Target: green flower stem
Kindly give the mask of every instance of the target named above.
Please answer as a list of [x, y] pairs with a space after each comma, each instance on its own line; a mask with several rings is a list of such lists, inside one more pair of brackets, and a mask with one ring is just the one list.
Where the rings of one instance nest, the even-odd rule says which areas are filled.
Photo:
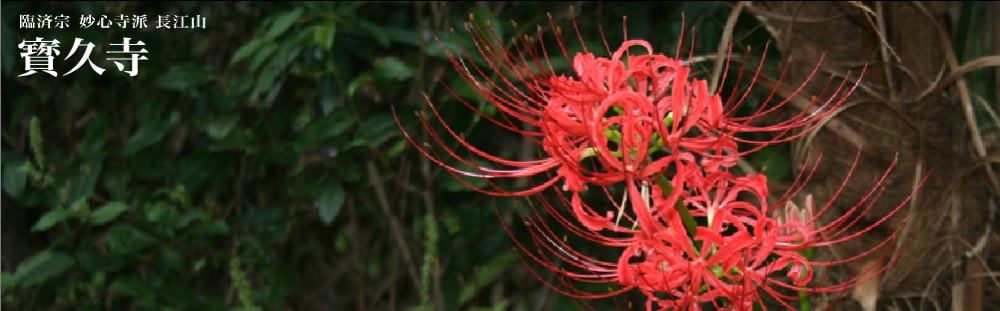
[[[690, 212], [680, 199], [675, 204], [674, 208], [678, 212], [689, 235], [692, 239], [696, 234], [697, 224]], [[669, 196], [673, 191], [673, 187], [665, 176], [660, 176], [657, 180], [657, 184], [661, 189], [664, 196]]]
[[[798, 291], [798, 295], [800, 304], [800, 311], [811, 311], [811, 306], [810, 301], [808, 297], [808, 293], [805, 291]], [[806, 259], [807, 261], [811, 261], [813, 256], [813, 250], [814, 249], [810, 248], [802, 251], [801, 253]], [[809, 267], [805, 268], [809, 270]]]

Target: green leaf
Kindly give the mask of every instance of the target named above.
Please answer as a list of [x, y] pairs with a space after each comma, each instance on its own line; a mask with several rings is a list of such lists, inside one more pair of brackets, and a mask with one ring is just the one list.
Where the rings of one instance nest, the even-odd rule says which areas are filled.
[[191, 209], [179, 216], [179, 218], [173, 224], [176, 229], [184, 228], [193, 222], [197, 221], [202, 222], [207, 221], [207, 215], [203, 210]]
[[171, 188], [167, 188], [157, 191], [157, 195], [161, 193], [166, 195], [170, 200], [178, 204], [182, 207], [186, 208], [191, 206], [191, 200], [190, 195], [186, 187], [182, 184], [178, 184]]
[[341, 185], [336, 185], [332, 187], [326, 187], [321, 193], [316, 203], [319, 210], [320, 219], [322, 220], [324, 224], [329, 225], [339, 214], [346, 198], [345, 191]]
[[394, 158], [405, 150], [408, 145], [409, 147], [409, 141], [405, 140], [406, 139], [401, 139], [392, 145], [386, 154], [388, 158]]
[[277, 51], [278, 45], [272, 42], [271, 44], [262, 47], [254, 56], [251, 60], [248, 68], [251, 73], [257, 72], [258, 68], [271, 56]]
[[336, 24], [331, 23], [326, 25], [320, 25], [313, 27], [314, 32], [313, 39], [315, 43], [321, 47], [326, 51], [330, 51], [333, 46], [335, 37], [336, 29]]
[[383, 31], [381, 26], [374, 24], [362, 19], [358, 19], [354, 21], [362, 28], [374, 37], [382, 47], [388, 47], [390, 42], [387, 34]]
[[370, 83], [373, 79], [372, 75], [365, 73], [367, 74], [362, 74], [357, 77], [349, 84], [348, 89], [348, 97], [353, 99], [355, 94], [363, 85]]
[[18, 283], [22, 287], [29, 287], [46, 281], [52, 278], [60, 275], [73, 266], [74, 262], [72, 257], [61, 252], [46, 250], [28, 259], [20, 264], [14, 276]]
[[157, 79], [156, 84], [159, 88], [170, 90], [181, 91], [186, 90], [204, 83], [210, 81], [215, 74], [214, 70], [201, 65], [189, 64], [178, 64], [171, 67], [168, 72]]
[[106, 145], [108, 140], [111, 135], [111, 130], [107, 123], [108, 116], [101, 114], [97, 114], [90, 122], [87, 126], [82, 142], [79, 149], [79, 153], [86, 161], [91, 162], [101, 161], [106, 151]]
[[122, 213], [127, 210], [127, 205], [121, 202], [117, 201], [113, 201], [108, 203], [94, 211], [90, 216], [90, 223], [93, 225], [102, 225], [107, 223], [115, 219]]
[[237, 125], [240, 119], [239, 113], [234, 113], [214, 118], [207, 127], [207, 134], [213, 139], [220, 140], [226, 137]]
[[108, 252], [112, 254], [124, 255], [137, 252], [145, 248], [157, 245], [158, 242], [156, 238], [140, 229], [130, 225], [116, 224], [111, 228], [107, 232], [104, 239], [104, 244]]
[[249, 56], [253, 53], [257, 51], [264, 42], [265, 41], [260, 39], [256, 39], [247, 43], [239, 48], [234, 54], [230, 62], [230, 65], [234, 64], [244, 59]]
[[143, 216], [148, 223], [165, 223], [172, 224], [178, 217], [176, 212], [173, 206], [167, 203], [161, 201], [157, 201], [143, 206], [142, 211]]
[[318, 142], [328, 138], [341, 135], [348, 129], [357, 124], [349, 114], [339, 114], [331, 113], [309, 124], [302, 130], [301, 139], [302, 141], [311, 142]]
[[297, 115], [292, 124], [292, 128], [296, 130], [300, 130], [311, 122], [313, 118], [313, 112], [312, 105], [302, 105]]
[[459, 233], [461, 230], [461, 225], [462, 223], [459, 218], [452, 214], [445, 214], [439, 219], [444, 225], [448, 233], [453, 235]]
[[518, 259], [517, 255], [512, 252], [507, 252], [502, 255], [496, 257], [486, 265], [480, 268], [478, 276], [473, 283], [464, 287], [460, 295], [459, 303], [464, 304], [470, 301], [474, 297], [476, 293], [492, 283], [514, 264]]
[[95, 162], [82, 165], [76, 175], [70, 180], [69, 191], [70, 191], [66, 203], [74, 203], [85, 202], [91, 195], [102, 172], [103, 166], [102, 162]]
[[299, 18], [303, 12], [302, 8], [298, 8], [286, 13], [276, 18], [274, 22], [266, 35], [267, 38], [275, 38], [287, 31]]
[[125, 156], [130, 156], [160, 141], [180, 120], [180, 113], [175, 109], [167, 119], [158, 122], [140, 123], [139, 128], [130, 138], [123, 148], [123, 152]]
[[[380, 26], [380, 30], [386, 35], [387, 39], [393, 42], [397, 42], [413, 46], [414, 47], [420, 47], [424, 40], [422, 40], [420, 33], [414, 29], [388, 25]], [[434, 41], [431, 37], [429, 41]]]
[[270, 66], [266, 66], [260, 74], [258, 79], [255, 84], [253, 92], [254, 95], [260, 94], [271, 90], [275, 83], [279, 75], [283, 70], [283, 68], [278, 68], [272, 65]]
[[[13, 160], [4, 161], [2, 177], [2, 185], [3, 189], [7, 194], [16, 199], [20, 197], [25, 187], [27, 176], [28, 164], [25, 160], [15, 159]], [[4, 159], [9, 159], [12, 157], [6, 154]]]
[[398, 133], [398, 130], [396, 122], [391, 113], [383, 113], [369, 117], [364, 123], [364, 128], [370, 136], [371, 141], [369, 143], [373, 146], [378, 146], [390, 138]]
[[404, 80], [413, 76], [413, 70], [405, 63], [394, 55], [376, 60], [375, 65], [375, 70], [376, 76], [383, 79], [400, 80]]
[[32, 229], [33, 232], [45, 231], [57, 224], [62, 222], [67, 219], [75, 215], [74, 211], [67, 209], [60, 208], [58, 209], [51, 210], [43, 215], [35, 224]]

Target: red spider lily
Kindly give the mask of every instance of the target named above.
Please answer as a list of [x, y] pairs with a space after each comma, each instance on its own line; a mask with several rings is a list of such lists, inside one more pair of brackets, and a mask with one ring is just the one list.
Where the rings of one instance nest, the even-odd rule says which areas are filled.
[[[443, 122], [435, 105], [428, 99], [428, 105], [447, 133], [468, 151], [463, 154], [450, 148], [442, 137], [426, 118], [422, 118], [425, 129], [435, 143], [448, 155], [475, 170], [465, 170], [446, 164], [433, 148], [424, 148], [405, 132], [407, 138], [423, 153], [454, 174], [491, 179], [529, 177], [556, 170], [555, 178], [532, 189], [510, 192], [490, 183], [494, 190], [476, 189], [491, 195], [524, 195], [536, 193], [556, 183], [558, 178], [564, 180], [563, 190], [582, 191], [588, 184], [607, 185], [624, 181], [624, 172], [632, 172], [640, 178], [654, 175], [667, 164], [665, 159], [649, 160], [645, 155], [657, 146], [671, 151], [698, 154], [708, 163], [707, 170], [733, 166], [737, 158], [768, 145], [791, 140], [819, 125], [819, 121], [829, 116], [853, 89], [845, 90], [846, 80], [835, 89], [824, 103], [812, 105], [787, 121], [757, 127], [750, 124], [776, 111], [789, 101], [783, 101], [766, 109], [762, 106], [750, 116], [736, 117], [731, 115], [749, 92], [749, 88], [735, 104], [724, 106], [719, 95], [709, 93], [706, 80], [689, 80], [690, 69], [680, 60], [653, 53], [650, 43], [640, 40], [627, 40], [607, 58], [598, 57], [588, 51], [570, 57], [561, 36], [555, 37], [564, 57], [572, 61], [574, 77], [561, 75], [553, 69], [539, 29], [540, 50], [532, 47], [536, 37], [527, 36], [513, 45], [512, 51], [487, 27], [479, 27], [474, 20], [466, 25], [477, 48], [473, 51], [462, 49], [459, 56], [446, 51], [454, 67], [482, 98], [497, 109], [501, 118], [491, 117], [456, 95], [455, 98], [484, 118], [501, 127], [517, 133], [540, 144], [548, 155], [545, 159], [529, 161], [501, 159], [475, 147]], [[757, 141], [741, 138], [738, 133], [773, 132], [772, 139]], [[475, 156], [508, 168], [503, 169], [485, 168], [464, 156]], [[599, 168], [591, 169], [581, 164], [581, 160], [591, 157], [596, 160]], [[648, 54], [628, 55], [630, 47], [643, 47]], [[737, 152], [736, 143], [753, 144], [753, 149]], [[620, 141], [611, 142], [608, 131], [615, 131]], [[519, 123], [524, 123], [538, 130], [522, 130]], [[483, 58], [484, 66], [473, 60], [473, 54]], [[804, 84], [788, 97], [797, 96]], [[759, 75], [759, 71], [753, 77], [750, 88]], [[550, 25], [558, 31], [550, 16]]]
[[[530, 36], [515, 46], [517, 54], [509, 54], [500, 39], [470, 22], [469, 30], [474, 37], [477, 49], [475, 54], [484, 58], [486, 65], [482, 66], [465, 56], [473, 54], [462, 49], [463, 56], [448, 55], [462, 76], [477, 92], [500, 112], [502, 119], [487, 116], [456, 96], [464, 104], [488, 120], [506, 129], [517, 132], [539, 143], [550, 157], [535, 161], [516, 161], [497, 158], [474, 147], [442, 122], [445, 131], [467, 149], [469, 153], [511, 169], [488, 169], [464, 158], [446, 145], [436, 130], [425, 119], [424, 126], [431, 137], [448, 155], [475, 169], [475, 171], [462, 170], [444, 163], [433, 149], [420, 148], [420, 151], [454, 174], [488, 178], [517, 178], [528, 177], [556, 170], [556, 178], [534, 188], [515, 192], [478, 189], [491, 195], [522, 195], [536, 193], [556, 183], [557, 179], [564, 180], [563, 190], [584, 191], [588, 184], [608, 185], [624, 181], [623, 171], [637, 172], [641, 175], [649, 175], [664, 164], [641, 162], [650, 147], [648, 143], [658, 139], [653, 134], [653, 127], [658, 126], [662, 131], [665, 112], [650, 104], [648, 96], [634, 92], [621, 92], [632, 87], [627, 85], [629, 77], [621, 61], [593, 57], [591, 53], [579, 55], [574, 59], [574, 68], [581, 80], [556, 75], [548, 61], [548, 52], [542, 49], [541, 54], [528, 46], [534, 41]], [[606, 131], [612, 127], [620, 128], [620, 150], [611, 150]], [[617, 60], [631, 45], [641, 45], [650, 48], [647, 42], [635, 41], [626, 44], [615, 54]], [[601, 168], [591, 170], [580, 163], [584, 158], [593, 158]], [[681, 70], [681, 78], [690, 70], [673, 60], [671, 67]], [[539, 129], [534, 131], [519, 130], [521, 122]], [[615, 151], [627, 153], [636, 148], [634, 157], [613, 155]], [[557, 37], [565, 57], [570, 58], [561, 39]], [[608, 118], [616, 109], [624, 110], [619, 115]], [[440, 117], [433, 103], [429, 103], [435, 116]], [[501, 73], [496, 81], [489, 79], [494, 73]], [[643, 170], [646, 164], [652, 164], [651, 169]], [[685, 79], [676, 79], [683, 84]], [[518, 89], [521, 84], [526, 90]], [[661, 93], [668, 87], [662, 86]]]
[[[625, 181], [632, 186], [636, 179], [651, 182], [675, 159], [699, 155], [706, 170], [732, 167], [745, 152], [737, 152], [736, 143], [754, 144], [757, 148], [791, 139], [802, 134], [788, 134], [797, 129], [810, 130], [844, 101], [836, 96], [844, 87], [843, 82], [825, 104], [811, 108], [785, 122], [761, 127], [750, 125], [752, 121], [776, 111], [784, 102], [746, 117], [731, 117], [734, 106], [724, 107], [719, 95], [709, 93], [706, 80], [689, 80], [690, 69], [680, 60], [653, 53], [651, 45], [643, 40], [627, 40], [606, 59], [586, 51], [571, 58], [560, 36], [555, 36], [565, 58], [572, 59], [574, 76], [559, 75], [553, 70], [547, 49], [533, 49], [534, 37], [525, 36], [522, 41], [515, 41], [512, 52], [488, 28], [478, 27], [473, 20], [466, 25], [474, 40], [476, 49], [473, 53], [463, 49], [461, 55], [448, 54], [454, 67], [482, 98], [497, 108], [501, 118], [490, 117], [456, 95], [458, 100], [492, 123], [520, 134], [540, 144], [548, 157], [540, 160], [520, 161], [499, 158], [475, 147], [443, 122], [434, 104], [428, 100], [429, 106], [447, 134], [467, 150], [464, 155], [450, 147], [426, 118], [421, 118], [425, 130], [446, 155], [473, 169], [465, 170], [449, 165], [430, 144], [418, 144], [403, 130], [407, 137], [422, 153], [453, 174], [485, 178], [492, 189], [474, 189], [492, 195], [517, 196], [535, 194], [563, 180], [563, 190], [578, 192], [586, 190], [588, 185], [605, 186]], [[499, 178], [522, 178], [551, 173], [554, 169], [555, 177], [533, 188], [515, 191], [500, 188], [490, 180]], [[583, 212], [579, 203], [572, 205], [593, 231], [605, 227], [610, 216]], [[775, 138], [764, 141], [752, 141], [741, 138], [736, 134], [750, 132], [776, 132]], [[479, 165], [472, 157], [481, 158], [506, 168], [488, 168]], [[629, 55], [630, 47], [643, 47], [648, 53], [640, 55]], [[667, 151], [672, 155], [653, 159], [648, 156], [657, 151]], [[479, 65], [470, 55], [482, 56], [486, 65]], [[521, 130], [518, 122], [529, 125], [538, 130]], [[584, 165], [584, 159], [591, 159], [595, 169]], [[543, 37], [539, 29], [539, 43]]]
[[[673, 182], [686, 182], [688, 191], [674, 191], [666, 195], [656, 187], [650, 188], [649, 205], [643, 200], [632, 200], [630, 221], [637, 226], [617, 226], [615, 230], [591, 231], [558, 207], [571, 204], [566, 196], [554, 204], [543, 200], [540, 205], [547, 213], [533, 212], [522, 217], [532, 237], [527, 244], [514, 239], [527, 257], [563, 277], [562, 284], [549, 284], [565, 295], [581, 298], [599, 298], [613, 296], [636, 288], [647, 295], [647, 310], [697, 310], [699, 304], [709, 303], [721, 310], [751, 310], [754, 305], [760, 306], [768, 295], [785, 309], [797, 309], [790, 303], [803, 298], [787, 292], [792, 291], [808, 293], [839, 293], [854, 287], [883, 272], [889, 265], [873, 267], [856, 277], [834, 284], [814, 274], [817, 269], [859, 261], [882, 250], [898, 231], [874, 247], [853, 257], [830, 261], [812, 259], [805, 252], [811, 249], [844, 243], [874, 229], [908, 204], [909, 198], [900, 203], [892, 212], [874, 223], [860, 226], [856, 223], [880, 197], [883, 183], [891, 171], [892, 167], [872, 186], [870, 192], [845, 213], [825, 226], [817, 222], [833, 203], [817, 208], [809, 197], [802, 210], [790, 200], [816, 170], [801, 173], [790, 191], [776, 200], [779, 204], [768, 204], [766, 180], [763, 176], [735, 177], [726, 172], [716, 172], [700, 176], [698, 170], [688, 170]], [[620, 257], [603, 259], [576, 251], [574, 245], [546, 222], [546, 218], [553, 219], [572, 236], [619, 250]], [[679, 201], [685, 202], [694, 216], [710, 219], [707, 226], [699, 226], [694, 236], [689, 236], [674, 206]], [[600, 292], [586, 292], [574, 286], [573, 282], [618, 284], [621, 288]], [[617, 208], [621, 206], [609, 197], [609, 204]], [[544, 282], [543, 276], [532, 270]]]
[[[452, 64], [473, 89], [499, 112], [498, 118], [485, 114], [453, 93], [457, 99], [482, 117], [541, 145], [547, 158], [529, 161], [505, 160], [475, 147], [444, 122], [435, 105], [428, 99], [429, 107], [446, 134], [437, 131], [428, 118], [420, 118], [433, 143], [418, 144], [404, 129], [404, 134], [424, 155], [453, 174], [485, 178], [492, 189], [475, 189], [491, 195], [518, 196], [537, 194], [562, 181], [559, 205], [542, 200], [541, 209], [525, 216], [533, 247], [517, 242], [528, 257], [567, 278], [563, 282], [614, 283], [623, 287], [604, 293], [589, 293], [570, 287], [561, 293], [584, 298], [608, 297], [635, 288], [648, 296], [647, 308], [697, 309], [699, 303], [712, 303], [723, 309], [749, 310], [767, 295], [792, 308], [786, 301], [800, 298], [782, 293], [787, 290], [813, 293], [843, 291], [864, 281], [856, 278], [833, 286], [810, 287], [815, 268], [855, 261], [878, 250], [882, 245], [856, 257], [831, 262], [815, 261], [802, 254], [805, 250], [842, 243], [869, 231], [885, 220], [863, 228], [853, 228], [878, 197], [882, 180], [850, 212], [823, 226], [816, 223], [832, 202], [815, 212], [808, 203], [808, 218], [776, 215], [794, 193], [787, 193], [771, 206], [765, 176], [734, 177], [729, 171], [741, 157], [769, 145], [789, 141], [813, 130], [855, 90], [844, 81], [793, 118], [767, 125], [752, 124], [782, 108], [789, 100], [761, 107], [748, 116], [733, 115], [750, 91], [729, 97], [738, 99], [724, 105], [720, 95], [710, 92], [707, 81], [691, 77], [691, 71], [683, 61], [653, 52], [652, 46], [644, 40], [627, 40], [606, 59], [585, 50], [571, 58], [560, 35], [555, 37], [564, 57], [571, 61], [573, 75], [557, 74], [542, 41], [541, 28], [537, 37], [525, 37], [508, 48], [493, 32], [472, 22], [466, 25], [475, 42], [475, 50], [460, 50], [460, 56], [447, 52]], [[549, 216], [575, 237], [621, 250], [620, 256], [611, 260], [578, 252], [570, 241], [545, 223]], [[491, 179], [530, 177], [549, 173], [550, 179], [532, 188], [514, 191], [498, 187]], [[580, 195], [589, 185], [604, 189], [611, 202], [603, 207], [586, 204]], [[612, 199], [608, 187], [625, 184], [621, 204]], [[770, 139], [757, 141], [744, 138], [744, 133], [770, 133]], [[448, 165], [445, 157], [456, 159], [473, 170]], [[478, 165], [477, 157], [505, 168], [489, 168]], [[461, 152], [448, 146], [448, 136], [468, 151]], [[692, 218], [703, 218], [708, 225], [697, 227]], [[643, 48], [645, 53], [632, 55], [629, 48]], [[812, 172], [796, 179], [804, 184]], [[758, 78], [759, 71], [752, 76], [751, 87]], [[536, 38], [543, 48], [533, 48]], [[803, 85], [788, 97], [796, 97]], [[473, 56], [483, 57], [481, 64]]]

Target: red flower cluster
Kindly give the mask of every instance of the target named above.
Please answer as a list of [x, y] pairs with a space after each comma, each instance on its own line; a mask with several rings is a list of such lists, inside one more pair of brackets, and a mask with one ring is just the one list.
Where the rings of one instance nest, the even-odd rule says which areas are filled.
[[[771, 205], [765, 175], [737, 177], [728, 171], [744, 156], [768, 145], [789, 141], [809, 132], [832, 113], [856, 87], [841, 83], [827, 96], [785, 121], [763, 126], [753, 124], [783, 107], [787, 100], [745, 116], [733, 115], [747, 93], [732, 103], [724, 104], [720, 95], [710, 92], [707, 81], [692, 77], [684, 61], [655, 53], [648, 41], [628, 39], [605, 59], [586, 50], [571, 57], [559, 35], [555, 37], [564, 57], [572, 63], [572, 75], [555, 72], [546, 49], [532, 48], [543, 36], [525, 36], [510, 49], [486, 27], [479, 27], [473, 20], [466, 27], [473, 36], [476, 49], [448, 55], [456, 69], [481, 97], [498, 109], [499, 119], [478, 111], [471, 103], [462, 102], [489, 121], [537, 142], [548, 157], [532, 161], [505, 160], [476, 148], [444, 123], [433, 103], [428, 103], [449, 136], [469, 150], [463, 153], [448, 148], [444, 138], [426, 118], [423, 126], [444, 153], [475, 170], [463, 170], [448, 164], [430, 144], [421, 145], [406, 135], [421, 152], [453, 174], [485, 178], [492, 188], [476, 190], [493, 195], [508, 196], [534, 195], [561, 183], [560, 205], [542, 201], [543, 212], [525, 216], [534, 247], [517, 242], [528, 256], [571, 280], [586, 282], [610, 282], [622, 285], [622, 289], [605, 293], [587, 293], [574, 289], [559, 291], [577, 297], [605, 297], [636, 288], [648, 296], [647, 308], [697, 309], [699, 304], [710, 303], [722, 308], [749, 310], [767, 294], [791, 309], [787, 301], [800, 299], [786, 291], [820, 292], [845, 290], [864, 280], [854, 279], [834, 286], [809, 287], [815, 267], [845, 263], [857, 257], [835, 262], [814, 261], [806, 255], [811, 248], [839, 243], [858, 235], [845, 233], [871, 205], [860, 201], [849, 213], [824, 226], [817, 225], [818, 216], [827, 210], [829, 203], [817, 211], [810, 200], [802, 211], [790, 201], [800, 187], [795, 187]], [[603, 260], [580, 253], [543, 221], [545, 217], [553, 218], [575, 236], [621, 250], [617, 260]], [[551, 176], [546, 182], [526, 190], [508, 191], [488, 181], [493, 179], [541, 176]], [[606, 206], [591, 206], [580, 195], [592, 187], [601, 187], [610, 198]], [[743, 138], [745, 133], [771, 133], [769, 140], [756, 141]], [[507, 167], [503, 169], [481, 167], [470, 155]], [[811, 171], [798, 176], [796, 185], [809, 179]], [[623, 194], [611, 195], [615, 185], [624, 185]], [[522, 130], [521, 123], [532, 125], [532, 130]], [[473, 55], [483, 57], [481, 64], [472, 60]], [[871, 230], [871, 226], [853, 232]]]

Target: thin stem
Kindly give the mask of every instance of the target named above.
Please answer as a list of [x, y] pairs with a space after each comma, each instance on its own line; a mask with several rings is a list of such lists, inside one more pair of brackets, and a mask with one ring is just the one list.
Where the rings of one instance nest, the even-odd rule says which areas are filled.
[[[696, 234], [697, 224], [690, 212], [681, 200], [677, 200], [674, 207], [680, 216], [689, 236], [693, 238]], [[661, 189], [664, 196], [669, 196], [673, 191], [673, 187], [665, 176], [660, 176], [657, 180], [657, 184]]]

